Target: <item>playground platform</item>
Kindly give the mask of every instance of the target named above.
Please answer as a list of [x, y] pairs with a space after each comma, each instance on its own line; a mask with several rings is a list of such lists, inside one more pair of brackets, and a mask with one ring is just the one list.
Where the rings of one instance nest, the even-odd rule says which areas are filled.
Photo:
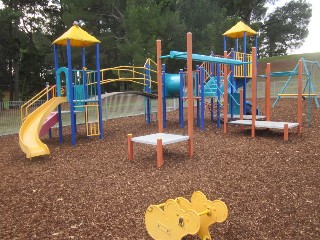
[[[240, 115], [234, 114], [232, 118], [230, 114], [228, 114], [228, 119], [240, 120]], [[264, 121], [266, 118], [266, 116], [261, 115], [257, 115], [256, 118], [256, 120], [260, 121]], [[243, 115], [243, 120], [252, 120], [252, 115]], [[221, 114], [221, 119], [223, 119], [223, 114]]]
[[164, 162], [163, 159], [163, 145], [166, 145], [180, 142], [187, 141], [189, 140], [189, 136], [173, 134], [161, 133], [155, 133], [157, 134], [153, 134], [142, 136], [136, 137], [132, 137], [132, 133], [128, 135], [128, 148], [129, 160], [133, 160], [133, 142], [146, 144], [153, 145], [157, 147], [157, 166], [158, 168], [162, 166]]
[[[286, 122], [266, 121], [255, 121], [255, 123], [254, 128], [267, 129], [274, 129], [283, 130], [284, 134], [284, 140], [285, 142], [288, 141], [289, 135], [289, 129], [291, 129], [297, 127], [298, 127], [298, 134], [302, 133], [301, 132], [301, 125], [299, 129], [299, 123], [290, 122]], [[242, 126], [251, 126], [252, 128], [252, 120], [234, 120], [236, 121], [232, 121], [228, 122], [228, 124]]]
[[[258, 128], [276, 129], [280, 129], [283, 130], [285, 126], [285, 124], [288, 124], [288, 127], [289, 129], [294, 128], [299, 126], [299, 123], [288, 122], [284, 122], [266, 121], [256, 121], [255, 123], [255, 127]], [[251, 126], [252, 124], [252, 120], [234, 120], [236, 121], [231, 121], [227, 123], [229, 124], [238, 125]]]
[[158, 139], [162, 139], [162, 145], [172, 144], [175, 143], [183, 141], [187, 141], [189, 138], [189, 136], [180, 135], [163, 133], [155, 133], [157, 134], [144, 135], [146, 136], [133, 137], [132, 140], [134, 142], [146, 144], [155, 145], [155, 146], [157, 145], [157, 141]]

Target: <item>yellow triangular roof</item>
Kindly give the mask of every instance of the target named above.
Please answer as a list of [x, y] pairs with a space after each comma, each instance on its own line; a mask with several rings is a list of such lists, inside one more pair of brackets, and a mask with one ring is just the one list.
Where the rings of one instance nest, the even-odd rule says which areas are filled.
[[237, 24], [223, 34], [225, 36], [232, 38], [242, 38], [244, 37], [244, 33], [245, 31], [247, 36], [252, 36], [257, 34], [257, 32], [252, 29], [241, 21], [240, 20]]
[[53, 44], [61, 45], [62, 46], [66, 46], [67, 44], [67, 40], [70, 39], [70, 42], [71, 46], [76, 47], [85, 47], [98, 43], [100, 43], [100, 41], [93, 36], [89, 34], [89, 33], [85, 31], [80, 27], [76, 25], [74, 25], [66, 32], [61, 36], [54, 41]]

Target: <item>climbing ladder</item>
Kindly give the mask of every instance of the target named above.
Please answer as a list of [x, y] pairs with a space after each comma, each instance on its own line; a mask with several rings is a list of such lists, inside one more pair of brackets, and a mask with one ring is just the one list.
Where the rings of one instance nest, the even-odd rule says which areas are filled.
[[[315, 79], [314, 80], [315, 75], [314, 71], [317, 70], [319, 71], [320, 67], [320, 63], [316, 61], [309, 61], [302, 58], [303, 70], [303, 74], [305, 77], [305, 83], [302, 94], [304, 97], [313, 98], [318, 109], [319, 107], [320, 109], [320, 104], [319, 104], [317, 96], [317, 90], [314, 85], [313, 83], [315, 83]], [[290, 97], [299, 95], [296, 93], [287, 93], [286, 90], [289, 85], [294, 85], [295, 80], [293, 77], [297, 75], [298, 67], [298, 62], [292, 71], [278, 72], [274, 72], [270, 74], [273, 77], [284, 77], [288, 76], [288, 79], [282, 88], [275, 101], [272, 107], [275, 107], [281, 97]]]
[[99, 105], [97, 104], [91, 104], [89, 105], [85, 105], [85, 120], [87, 136], [97, 136], [100, 134], [99, 121]]

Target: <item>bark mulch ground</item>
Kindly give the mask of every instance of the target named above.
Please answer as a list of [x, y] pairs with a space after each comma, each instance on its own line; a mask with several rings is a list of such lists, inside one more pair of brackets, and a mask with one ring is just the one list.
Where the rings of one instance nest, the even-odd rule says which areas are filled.
[[[144, 223], [144, 213], [149, 205], [163, 203], [168, 199], [182, 196], [189, 199], [194, 191], [201, 190], [210, 200], [219, 199], [228, 204], [229, 216], [225, 222], [210, 226], [210, 233], [213, 239], [320, 239], [320, 205], [319, 200], [320, 182], [320, 111], [312, 103], [312, 126], [307, 129], [307, 101], [304, 101], [304, 124], [303, 133], [299, 136], [291, 129], [288, 142], [284, 143], [282, 131], [266, 130], [258, 130], [255, 138], [251, 138], [249, 129], [242, 131], [236, 126], [231, 126], [227, 135], [207, 118], [205, 132], [195, 128], [195, 155], [188, 159], [186, 143], [181, 143], [165, 146], [164, 151], [165, 165], [160, 169], [156, 169], [156, 150], [150, 145], [134, 144], [134, 161], [130, 162], [127, 157], [127, 134], [131, 132], [134, 136], [145, 135], [158, 132], [155, 121], [148, 127], [141, 116], [110, 120], [104, 123], [105, 138], [101, 141], [97, 138], [85, 138], [84, 126], [78, 126], [77, 146], [71, 146], [69, 127], [64, 129], [64, 144], [59, 144], [56, 130], [52, 139], [42, 139], [49, 147], [52, 155], [28, 160], [19, 147], [18, 135], [13, 135], [1, 137], [0, 174], [0, 239], [151, 239], [146, 230]], [[272, 120], [297, 122], [296, 99], [281, 100], [272, 113]], [[188, 129], [179, 129], [177, 112], [168, 113], [168, 133], [186, 134]], [[186, 239], [198, 239], [197, 236], [187, 236]], [[264, 111], [262, 102], [258, 105]]]

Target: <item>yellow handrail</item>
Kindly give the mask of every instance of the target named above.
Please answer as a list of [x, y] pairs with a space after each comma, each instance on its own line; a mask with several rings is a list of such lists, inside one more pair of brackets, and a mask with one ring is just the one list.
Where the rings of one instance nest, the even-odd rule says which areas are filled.
[[[147, 69], [152, 73], [156, 73], [156, 64], [152, 59], [148, 58], [145, 63], [144, 66], [119, 66], [110, 68], [102, 69], [101, 70], [101, 84], [104, 84], [117, 81], [123, 81], [132, 82], [143, 85], [144, 87], [146, 84], [146, 78], [147, 76], [145, 72]], [[115, 78], [107, 78], [105, 73], [109, 71], [113, 71], [118, 76]], [[157, 84], [157, 81], [152, 80], [152, 76], [150, 74], [150, 85], [153, 84]], [[146, 67], [147, 63], [149, 66], [149, 68]]]
[[56, 87], [55, 85], [51, 87], [48, 86], [33, 97], [25, 103], [20, 107], [20, 112], [21, 122], [22, 124], [24, 120], [29, 114], [29, 109], [34, 103], [38, 101], [45, 96], [46, 96], [46, 101], [50, 100], [49, 99], [49, 94], [51, 91], [51, 96], [54, 97], [56, 96]]

